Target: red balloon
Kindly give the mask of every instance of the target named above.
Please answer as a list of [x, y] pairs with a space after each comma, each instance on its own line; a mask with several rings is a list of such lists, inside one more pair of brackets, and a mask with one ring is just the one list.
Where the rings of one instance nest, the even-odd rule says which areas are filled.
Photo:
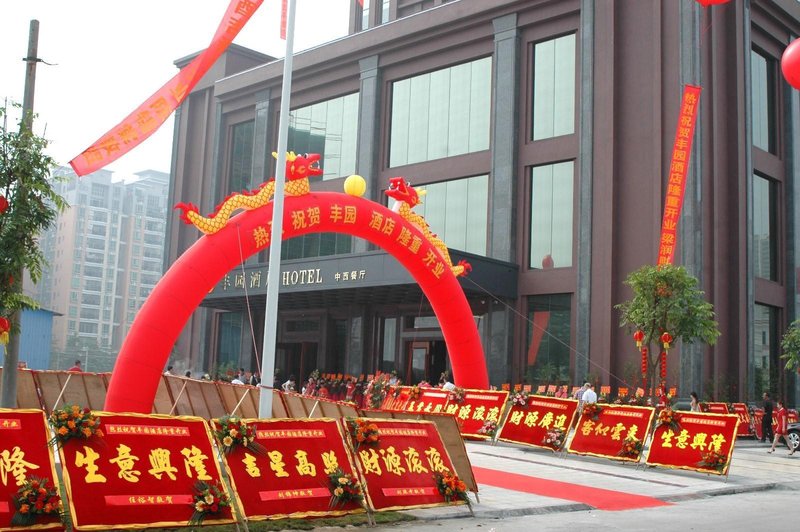
[[712, 5], [727, 3], [730, 0], [697, 0], [698, 4], [699, 3], [705, 7]]
[[796, 89], [800, 89], [800, 39], [796, 39], [786, 48], [782, 56], [781, 63], [781, 69], [786, 80], [790, 85]]
[[[155, 287], [139, 311], [119, 353], [108, 388], [104, 410], [114, 412], [150, 413], [160, 377], [173, 345], [188, 319], [206, 295], [226, 273], [240, 264], [242, 255], [246, 258], [263, 249], [269, 243], [256, 237], [269, 227], [265, 221], [271, 220], [273, 205], [271, 201], [268, 205], [236, 215], [220, 232], [202, 237], [176, 260]], [[451, 360], [454, 382], [464, 388], [489, 389], [487, 368], [481, 341], [469, 304], [455, 274], [434, 271], [429, 260], [442, 261], [440, 254], [417, 227], [384, 206], [363, 198], [332, 192], [317, 192], [299, 196], [286, 196], [284, 209], [284, 239], [316, 232], [337, 232], [359, 237], [378, 245], [400, 262], [417, 282], [429, 301], [439, 321]], [[323, 213], [349, 213], [351, 222], [328, 215], [320, 216], [318, 223], [293, 224], [293, 214], [308, 212], [313, 209]], [[403, 245], [397, 235], [401, 227], [423, 243], [419, 248]], [[383, 220], [396, 229], [390, 234], [371, 224], [370, 220]]]

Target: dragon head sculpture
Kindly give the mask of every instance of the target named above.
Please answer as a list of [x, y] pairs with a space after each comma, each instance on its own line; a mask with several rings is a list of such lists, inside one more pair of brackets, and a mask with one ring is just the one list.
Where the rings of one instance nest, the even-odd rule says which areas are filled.
[[421, 196], [424, 195], [424, 191], [420, 191], [416, 189], [402, 177], [394, 177], [389, 179], [389, 187], [385, 192], [385, 194], [399, 202], [405, 202], [412, 208], [421, 203]]
[[[324, 171], [320, 168], [319, 163], [321, 156], [320, 154], [297, 154], [288, 151], [286, 159], [286, 180], [291, 181], [322, 175]], [[277, 152], [273, 152], [273, 157], [278, 158]]]

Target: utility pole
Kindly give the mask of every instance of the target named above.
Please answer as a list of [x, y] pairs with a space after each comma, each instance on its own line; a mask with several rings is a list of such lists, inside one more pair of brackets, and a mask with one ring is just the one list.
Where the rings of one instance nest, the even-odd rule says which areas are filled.
[[[32, 131], [36, 67], [39, 61], [38, 52], [39, 21], [34, 19], [30, 21], [28, 48], [27, 56], [22, 60], [26, 62], [26, 71], [21, 126], [23, 131]], [[0, 399], [0, 406], [7, 408], [14, 408], [18, 405], [16, 400], [17, 392], [17, 365], [18, 367], [21, 329], [15, 334], [11, 334], [8, 344], [5, 348], [4, 370], [2, 374], [2, 395]], [[14, 291], [22, 291], [24, 271], [22, 267], [16, 274], [14, 280]], [[20, 327], [22, 311], [18, 310], [11, 316], [11, 323]], [[23, 195], [18, 190], [18, 194], [21, 198]]]

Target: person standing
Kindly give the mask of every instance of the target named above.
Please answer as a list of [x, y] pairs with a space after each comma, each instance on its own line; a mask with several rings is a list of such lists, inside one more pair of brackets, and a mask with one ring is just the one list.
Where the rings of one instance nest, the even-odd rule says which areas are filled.
[[698, 396], [696, 392], [692, 391], [690, 394], [690, 411], [693, 412], [700, 412], [701, 410], [699, 401]]
[[296, 388], [295, 376], [291, 374], [287, 381], [284, 382], [281, 386], [284, 392], [294, 392]]
[[597, 395], [594, 389], [594, 385], [588, 382], [584, 384], [584, 391], [581, 397], [581, 403], [584, 404], [597, 403]]
[[789, 448], [790, 450], [789, 455], [793, 455], [795, 451], [788, 438], [788, 433], [787, 426], [788, 416], [783, 400], [778, 400], [777, 405], [778, 409], [776, 413], [777, 423], [774, 436], [771, 447], [768, 453], [773, 453], [778, 442], [782, 438]]
[[764, 414], [762, 420], [762, 437], [761, 442], [765, 442], [769, 443], [774, 438], [772, 426], [773, 404], [769, 392], [763, 392], [764, 406]]
[[67, 370], [67, 371], [74, 372], [81, 372], [83, 371], [82, 367], [82, 363], [80, 359], [76, 359], [74, 365]]

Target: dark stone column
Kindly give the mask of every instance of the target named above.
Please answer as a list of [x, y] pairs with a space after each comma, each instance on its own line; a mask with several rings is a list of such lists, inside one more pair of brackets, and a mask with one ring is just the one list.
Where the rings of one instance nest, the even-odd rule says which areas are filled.
[[[367, 189], [364, 197], [378, 202], [378, 192], [381, 188], [380, 184], [376, 182], [378, 173], [378, 167], [380, 148], [380, 139], [379, 134], [381, 95], [381, 77], [378, 65], [379, 59], [378, 55], [374, 55], [359, 60], [360, 73], [359, 117], [358, 150], [356, 172], [366, 180]], [[353, 252], [367, 251], [369, 243], [360, 239], [355, 239]]]

